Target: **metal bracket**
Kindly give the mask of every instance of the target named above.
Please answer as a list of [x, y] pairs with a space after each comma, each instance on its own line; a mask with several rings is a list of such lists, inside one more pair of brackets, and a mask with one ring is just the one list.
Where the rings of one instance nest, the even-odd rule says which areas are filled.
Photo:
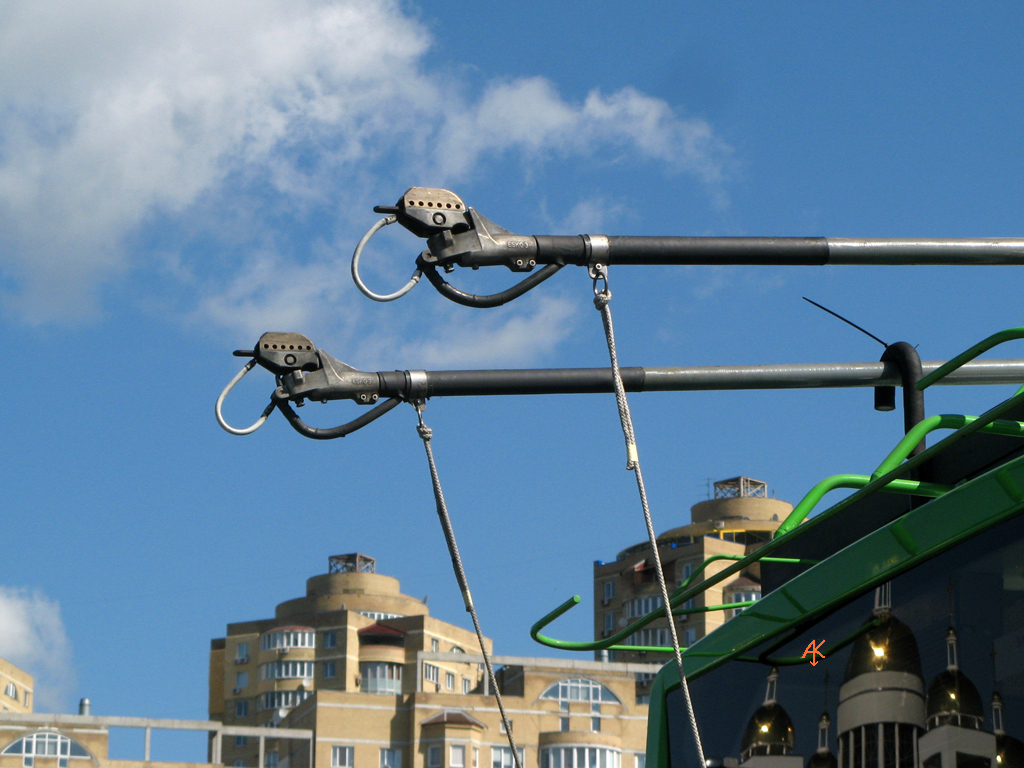
[[[580, 236], [583, 238], [589, 274], [591, 278], [596, 280], [599, 276], [597, 272], [609, 264], [610, 244], [608, 236], [602, 235], [584, 235]], [[607, 280], [607, 272], [605, 268], [603, 277]]]

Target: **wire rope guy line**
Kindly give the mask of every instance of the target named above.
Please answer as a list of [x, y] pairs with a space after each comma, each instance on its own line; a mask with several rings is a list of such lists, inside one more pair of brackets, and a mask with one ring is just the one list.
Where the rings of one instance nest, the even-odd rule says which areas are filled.
[[[600, 312], [609, 354], [616, 400], [626, 447], [627, 459], [626, 470], [634, 472], [646, 527], [655, 564], [655, 571], [662, 598], [681, 686], [699, 760], [700, 767], [707, 765], [694, 709], [684, 669], [677, 631], [671, 607], [671, 601], [663, 570], [636, 444], [635, 433], [618, 362], [610, 304], [612, 296], [609, 285], [607, 265], [595, 260], [589, 270], [593, 283], [595, 308]], [[607, 252], [607, 238], [597, 236], [590, 238], [594, 255], [599, 257], [601, 252]]]
[[495, 676], [471, 593], [445, 500], [431, 445], [433, 434], [432, 429], [423, 421], [423, 412], [426, 406], [424, 399], [410, 401], [416, 410], [418, 419], [417, 431], [423, 442], [430, 472], [437, 512], [448, 548], [457, 581], [462, 594], [466, 609], [470, 613], [483, 658], [487, 676], [494, 695], [516, 768], [524, 768], [514, 739], [511, 724], [507, 717], [500, 691]]

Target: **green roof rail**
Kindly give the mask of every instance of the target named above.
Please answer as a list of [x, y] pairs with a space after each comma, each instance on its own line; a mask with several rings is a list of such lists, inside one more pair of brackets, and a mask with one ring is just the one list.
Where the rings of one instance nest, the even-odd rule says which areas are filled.
[[[922, 436], [911, 431], [897, 445], [872, 476], [840, 475], [828, 478], [815, 486], [787, 518], [772, 540], [750, 555], [718, 555], [707, 559], [688, 580], [678, 587], [670, 597], [670, 606], [660, 608], [606, 639], [595, 641], [564, 641], [542, 635], [541, 630], [579, 603], [580, 596], [574, 596], [544, 616], [531, 627], [530, 634], [535, 641], [549, 647], [580, 651], [610, 649], [633, 633], [719, 582], [757, 562], [811, 563], [793, 558], [770, 558], [770, 553], [797, 536], [806, 534], [820, 523], [838, 514], [867, 495], [882, 490], [939, 498], [953, 490], [944, 485], [905, 480], [900, 477], [971, 434], [978, 431], [1024, 437], [1024, 424], [998, 418], [1024, 402], [1024, 386], [1016, 394], [977, 417], [946, 415], [922, 421], [924, 433], [943, 427], [957, 428], [955, 432], [916, 456], [903, 461]], [[840, 487], [860, 487], [858, 491], [821, 513], [804, 525], [799, 524], [828, 491]], [[694, 585], [694, 578], [711, 562], [718, 559], [736, 560], [734, 564]], [[1024, 338], [1024, 327], [996, 334], [975, 347], [990, 343], [975, 354], [1011, 338]], [[619, 646], [639, 650], [663, 650], [656, 646]], [[948, 370], [958, 367], [971, 358], [966, 358]], [[688, 656], [706, 655], [689, 651]]]
[[[665, 607], [660, 607], [606, 639], [595, 641], [566, 641], [544, 636], [541, 632], [545, 627], [581, 602], [579, 595], [575, 595], [537, 621], [531, 628], [530, 637], [542, 645], [565, 650], [581, 651], [612, 649], [653, 650], [654, 646], [620, 646], [618, 643], [658, 618], [665, 616]], [[719, 560], [749, 560], [751, 556], [719, 554], [707, 558], [682, 585], [677, 588], [670, 597], [670, 608], [674, 609], [683, 602], [708, 588], [687, 590], [695, 579], [710, 563]], [[760, 561], [812, 565], [818, 561], [796, 558], [784, 558], [762, 557]], [[738, 607], [739, 603], [704, 608], [702, 612]], [[708, 587], [715, 582], [715, 576], [706, 581]], [[695, 609], [687, 612], [699, 612]]]
[[922, 377], [916, 384], [917, 390], [923, 390], [939, 381], [950, 373], [992, 348], [1008, 341], [1024, 338], [1024, 327], [1015, 327], [995, 333], [956, 356], [926, 376]]

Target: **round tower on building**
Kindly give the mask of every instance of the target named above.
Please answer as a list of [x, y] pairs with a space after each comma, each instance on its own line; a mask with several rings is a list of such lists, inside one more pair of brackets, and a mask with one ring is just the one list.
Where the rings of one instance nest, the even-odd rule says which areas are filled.
[[854, 642], [841, 688], [837, 716], [837, 729], [839, 733], [839, 765], [843, 768], [917, 768], [917, 739], [925, 726], [925, 701], [919, 649], [910, 628], [891, 613], [888, 584], [876, 590], [876, 609], [868, 623], [873, 625]]
[[767, 679], [767, 688], [764, 702], [754, 713], [749, 720], [742, 739], [741, 756], [742, 761], [747, 762], [751, 757], [760, 756], [788, 755], [793, 749], [795, 738], [793, 725], [789, 716], [777, 701], [778, 669], [773, 667]]
[[994, 691], [992, 701], [993, 723], [993, 729], [996, 739], [996, 755], [995, 768], [1024, 768], [1024, 743], [1006, 733], [1003, 722], [1003, 700], [998, 691]]
[[984, 715], [981, 697], [976, 687], [959, 669], [957, 637], [954, 628], [950, 627], [947, 633], [947, 669], [935, 678], [929, 687], [927, 698], [927, 726], [929, 730], [943, 725], [950, 724], [979, 731], [984, 721]]
[[997, 740], [994, 734], [983, 731], [984, 715], [982, 701], [976, 687], [959, 669], [957, 635], [951, 626], [946, 635], [947, 669], [938, 675], [929, 687], [927, 702], [927, 732], [917, 743], [922, 768], [942, 768], [947, 765], [962, 768], [985, 768], [996, 765]]
[[823, 712], [819, 720], [818, 729], [818, 745], [816, 753], [809, 758], [806, 764], [806, 768], [837, 768], [838, 762], [835, 756], [831, 751], [829, 745], [829, 733], [830, 719], [827, 712]]

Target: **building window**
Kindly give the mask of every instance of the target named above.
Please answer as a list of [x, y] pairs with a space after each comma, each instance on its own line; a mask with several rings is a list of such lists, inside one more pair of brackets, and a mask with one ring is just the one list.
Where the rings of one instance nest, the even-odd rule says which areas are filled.
[[646, 754], [636, 754], [635, 757], [635, 768], [646, 768]]
[[[759, 591], [745, 591], [733, 593], [730, 602], [738, 603], [743, 602], [756, 601], [760, 599], [761, 595]], [[736, 616], [743, 612], [744, 608], [738, 608], [729, 611], [729, 618]]]
[[243, 759], [236, 759], [233, 764], [235, 768], [245, 768], [245, 760]]
[[[515, 763], [512, 752], [511, 747], [496, 747], [491, 748], [492, 758], [492, 768], [515, 768]], [[519, 761], [521, 765], [525, 765], [523, 748], [518, 748]]]
[[427, 759], [427, 768], [441, 768], [443, 749], [441, 745], [433, 745], [428, 748]]
[[235, 705], [235, 716], [239, 718], [248, 716], [248, 700], [236, 700]]
[[279, 762], [278, 751], [270, 751], [265, 754], [264, 759], [264, 768], [278, 768]]
[[616, 617], [615, 613], [604, 613], [604, 628], [605, 632], [610, 632], [614, 631], [615, 627]]
[[454, 690], [455, 684], [455, 675], [450, 672], [446, 672], [446, 681], [445, 686], [447, 690]]
[[247, 663], [249, 658], [249, 642], [242, 642], [237, 644], [235, 659], [236, 663]]
[[440, 677], [440, 668], [432, 664], [424, 664], [424, 679], [430, 682], [439, 683]]
[[604, 747], [556, 747], [543, 747], [540, 752], [540, 768], [621, 768], [621, 753], [617, 750]]
[[479, 768], [479, 747], [473, 747], [473, 764], [471, 768]]
[[323, 648], [335, 648], [337, 645], [337, 633], [333, 631], [329, 632], [325, 632], [323, 639]]
[[261, 650], [265, 651], [277, 649], [306, 648], [315, 648], [315, 632], [310, 629], [297, 629], [284, 629], [274, 630], [265, 634], [261, 638]]
[[385, 694], [394, 693], [401, 693], [402, 668], [400, 664], [384, 662], [360, 662], [361, 683], [360, 690], [365, 693]]
[[604, 592], [604, 599], [606, 602], [612, 600], [615, 594], [615, 585], [614, 581], [606, 581], [603, 586]]
[[628, 601], [624, 604], [625, 615], [627, 619], [643, 617], [663, 607], [663, 599], [659, 596], [650, 596], [648, 597], [638, 598]]
[[462, 678], [462, 694], [470, 694], [472, 690], [473, 685], [471, 680], [467, 678]]
[[59, 768], [67, 768], [69, 758], [92, 758], [87, 750], [79, 743], [62, 734], [51, 732], [37, 732], [16, 741], [6, 746], [0, 754], [5, 755], [21, 755], [23, 768], [33, 768], [35, 756], [57, 758]]
[[380, 768], [401, 768], [401, 750], [397, 749], [392, 749], [380, 748]]
[[697, 639], [696, 633], [696, 629], [691, 628], [684, 630], [683, 635], [683, 646], [688, 647], [695, 643]]
[[[507, 734], [509, 730], [506, 730], [504, 720], [499, 722], [499, 730], [501, 734]], [[512, 719], [508, 719], [508, 729], [514, 731], [514, 722]]]
[[271, 691], [261, 694], [258, 698], [259, 710], [264, 711], [282, 709], [290, 709], [295, 707], [314, 693], [309, 690], [285, 690], [283, 691]]
[[277, 661], [260, 665], [259, 670], [260, 680], [289, 679], [312, 679], [314, 674], [314, 661]]
[[323, 678], [336, 678], [336, 662], [332, 661], [323, 663]]
[[463, 654], [466, 653], [464, 649], [458, 646], [453, 646], [451, 649], [451, 653], [459, 653]]
[[10, 682], [5, 686], [5, 695], [12, 699], [16, 701], [18, 700], [18, 696], [17, 689], [14, 683]]
[[560, 717], [560, 732], [568, 732], [570, 729], [570, 718], [566, 716]]
[[237, 672], [236, 675], [235, 688], [240, 689], [245, 689], [248, 685], [248, 672]]
[[354, 762], [354, 747], [350, 746], [332, 746], [332, 757], [331, 764], [332, 768], [353, 768]]
[[576, 701], [587, 702], [605, 702], [617, 704], [621, 704], [620, 700], [610, 689], [598, 682], [588, 679], [566, 679], [552, 685], [541, 695], [540, 699], [556, 700], [562, 702]]
[[26, 708], [30, 708], [31, 700], [31, 694], [27, 689], [24, 693], [23, 703]]
[[388, 620], [392, 619], [403, 618], [404, 614], [372, 611], [357, 611], [357, 613], [377, 621]]
[[637, 631], [628, 637], [626, 645], [631, 645], [651, 647], [666, 647], [670, 645], [670, 636], [668, 628], [652, 628], [648, 627]]
[[247, 736], [240, 736], [236, 735], [234, 739], [234, 745], [236, 748], [243, 747], [247, 746]]
[[684, 602], [683, 607], [682, 605], [683, 610], [693, 610], [695, 607], [695, 598], [691, 598]]
[[601, 720], [600, 716], [601, 706], [600, 702], [592, 702], [591, 707], [591, 711], [592, 715], [591, 720], [591, 731], [596, 733], [601, 731]]
[[435, 652], [439, 652], [439, 640], [435, 638], [431, 640], [431, 651], [437, 653]]
[[449, 768], [465, 768], [465, 745], [452, 745], [450, 748], [450, 757]]

